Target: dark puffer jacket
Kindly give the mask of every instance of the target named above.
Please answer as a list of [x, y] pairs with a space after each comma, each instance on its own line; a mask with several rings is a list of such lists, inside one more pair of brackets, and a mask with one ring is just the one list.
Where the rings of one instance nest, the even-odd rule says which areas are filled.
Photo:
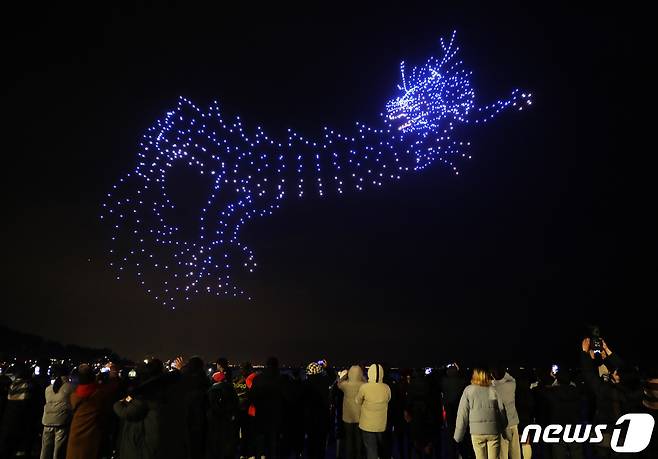
[[239, 436], [239, 431], [237, 419], [240, 410], [238, 397], [233, 385], [230, 381], [222, 381], [213, 385], [209, 390], [207, 396], [207, 409], [206, 458], [211, 459], [232, 458], [236, 454]]
[[121, 459], [155, 459], [160, 457], [160, 413], [158, 401], [153, 399], [136, 398], [127, 402], [122, 400], [115, 403], [113, 407], [115, 413], [121, 421], [119, 441], [119, 450]]
[[552, 424], [579, 424], [582, 422], [583, 402], [583, 396], [581, 390], [577, 387], [569, 384], [559, 385], [548, 388], [545, 393], [548, 411], [548, 421]]
[[[619, 383], [615, 383], [610, 380], [605, 380], [598, 375], [598, 371], [594, 360], [590, 358], [589, 353], [581, 352], [581, 363], [583, 376], [588, 387], [592, 392], [595, 400], [596, 410], [594, 414], [593, 422], [599, 424], [614, 425], [618, 418], [623, 414], [636, 410], [640, 407], [642, 396], [642, 392], [637, 388], [631, 387], [627, 382], [623, 380]], [[612, 354], [604, 362], [609, 369], [619, 368], [623, 368], [623, 362], [616, 354]]]

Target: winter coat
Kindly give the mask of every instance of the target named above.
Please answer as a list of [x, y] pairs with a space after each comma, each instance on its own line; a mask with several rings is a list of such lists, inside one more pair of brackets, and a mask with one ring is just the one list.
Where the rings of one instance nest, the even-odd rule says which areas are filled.
[[231, 381], [224, 381], [214, 384], [209, 390], [207, 394], [207, 408], [206, 457], [210, 459], [235, 457], [239, 436], [238, 415], [240, 411], [239, 400]]
[[463, 377], [458, 374], [453, 375], [446, 375], [441, 382], [441, 389], [443, 396], [443, 401], [446, 406], [456, 406], [458, 405], [462, 394], [466, 386], [466, 384]]
[[186, 445], [189, 440], [189, 435], [187, 431], [185, 422], [186, 404], [184, 385], [182, 379], [182, 373], [178, 370], [165, 373], [161, 378], [161, 404], [159, 409], [161, 428], [161, 433], [160, 437], [161, 441], [160, 454], [162, 459], [177, 459], [189, 457], [185, 451]]
[[[632, 411], [638, 407], [641, 400], [641, 391], [637, 390], [632, 390], [624, 384], [624, 380], [617, 384], [610, 381], [605, 381], [598, 375], [598, 371], [588, 353], [581, 352], [581, 362], [583, 377], [588, 387], [592, 392], [595, 398], [596, 411], [594, 415], [593, 423], [613, 425], [621, 415]], [[619, 368], [623, 364], [620, 358], [614, 353], [606, 359], [605, 364], [610, 368], [614, 367]]]
[[78, 386], [70, 398], [73, 415], [70, 428], [67, 448], [66, 459], [96, 459], [100, 457], [102, 443], [107, 433], [112, 413], [112, 405], [118, 393], [119, 385], [117, 381], [110, 381], [103, 384], [92, 383], [94, 386], [87, 384]]
[[360, 366], [355, 365], [349, 369], [346, 380], [342, 380], [338, 382], [338, 388], [343, 392], [342, 411], [342, 420], [346, 423], [358, 423], [360, 416], [361, 406], [356, 403], [356, 397], [360, 388], [365, 382], [363, 375], [363, 372]]
[[519, 419], [519, 424], [518, 429], [521, 433], [528, 424], [534, 423], [535, 416], [534, 412], [535, 408], [535, 403], [532, 391], [530, 388], [530, 383], [523, 379], [517, 379], [517, 386], [515, 392], [515, 405]]
[[544, 394], [547, 402], [548, 414], [548, 422], [552, 424], [578, 424], [582, 422], [582, 407], [583, 397], [580, 389], [572, 385], [569, 384], [565, 385], [558, 385], [547, 388]]
[[119, 446], [119, 454], [121, 459], [156, 459], [160, 457], [160, 450], [161, 432], [159, 402], [155, 400], [133, 398], [130, 402], [118, 401], [114, 403], [113, 409], [120, 421]]
[[330, 416], [330, 387], [333, 382], [326, 374], [318, 374], [314, 375], [309, 375], [303, 383], [302, 393], [304, 409], [304, 421], [306, 432], [310, 432], [323, 434], [329, 432]]
[[256, 374], [252, 372], [246, 377], [242, 375], [234, 379], [233, 384], [234, 389], [237, 395], [239, 402], [240, 410], [246, 412], [252, 411], [252, 417], [255, 413], [255, 409], [252, 404], [250, 400], [250, 396], [249, 392], [254, 379]]
[[368, 370], [368, 382], [364, 384], [359, 388], [355, 401], [357, 405], [361, 406], [359, 422], [359, 428], [364, 431], [369, 432], [385, 432], [387, 423], [387, 414], [388, 404], [391, 399], [391, 390], [389, 386], [383, 382], [384, 371], [382, 366], [378, 364], [372, 364]]
[[265, 369], [262, 373], [258, 374], [253, 380], [250, 395], [255, 407], [255, 419], [257, 428], [263, 431], [269, 431], [272, 429], [280, 429], [283, 421], [283, 412], [285, 408], [285, 396], [284, 392], [285, 384], [285, 379], [277, 370], [269, 369]]
[[287, 402], [283, 420], [284, 428], [284, 437], [289, 441], [289, 447], [295, 451], [299, 451], [303, 450], [305, 434], [305, 428], [304, 417], [305, 413], [304, 398], [304, 382], [297, 378], [290, 378], [286, 381], [285, 388], [286, 395], [285, 397]]
[[408, 387], [405, 407], [406, 419], [409, 424], [409, 433], [410, 439], [415, 448], [422, 449], [431, 442], [433, 431], [436, 426], [431, 411], [431, 387], [428, 379], [420, 374], [414, 374]]
[[45, 390], [45, 398], [46, 402], [43, 410], [42, 423], [45, 426], [64, 426], [69, 422], [71, 411], [70, 397], [73, 390], [71, 383], [64, 382], [55, 394], [53, 385], [48, 386]]
[[502, 401], [507, 417], [507, 423], [509, 427], [515, 426], [519, 424], [519, 417], [517, 411], [515, 402], [516, 382], [514, 378], [506, 372], [504, 376], [501, 380], [494, 380], [492, 384], [498, 395], [498, 399]]
[[462, 441], [468, 427], [471, 435], [497, 435], [502, 433], [506, 427], [506, 423], [503, 403], [499, 398], [495, 389], [491, 386], [483, 386], [471, 384], [467, 386], [462, 395], [459, 405], [454, 439], [458, 442]]
[[534, 409], [533, 413], [535, 418], [535, 422], [543, 426], [549, 425], [549, 412], [548, 401], [546, 393], [553, 386], [547, 386], [539, 384], [531, 389], [532, 401]]
[[180, 391], [177, 396], [181, 397], [182, 407], [181, 419], [183, 423], [181, 430], [183, 436], [184, 448], [186, 456], [192, 459], [199, 459], [204, 457], [206, 425], [206, 410], [207, 392], [211, 384], [206, 375], [201, 372], [183, 372], [180, 379], [178, 387]]

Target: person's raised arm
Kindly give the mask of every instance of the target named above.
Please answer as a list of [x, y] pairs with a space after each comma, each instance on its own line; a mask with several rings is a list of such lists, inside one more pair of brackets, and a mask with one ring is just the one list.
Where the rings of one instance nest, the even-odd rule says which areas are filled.
[[348, 379], [348, 370], [342, 370], [338, 372], [337, 371], [336, 380], [336, 384], [339, 389], [344, 390], [345, 384], [347, 383]]
[[580, 354], [581, 366], [583, 378], [587, 386], [596, 393], [600, 390], [602, 383], [600, 379], [596, 368], [594, 364], [594, 354], [590, 347], [590, 338], [586, 338], [582, 340], [581, 348], [582, 352]]
[[606, 356], [606, 365], [610, 368], [621, 368], [624, 364], [623, 360], [618, 353], [613, 353], [607, 344], [605, 340], [602, 340], [602, 346]]

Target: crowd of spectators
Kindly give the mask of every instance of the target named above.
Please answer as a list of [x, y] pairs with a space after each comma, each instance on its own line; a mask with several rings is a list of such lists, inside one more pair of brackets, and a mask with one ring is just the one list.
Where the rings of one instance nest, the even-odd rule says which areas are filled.
[[[298, 368], [281, 368], [276, 357], [269, 358], [263, 367], [255, 368], [248, 362], [233, 366], [223, 357], [208, 365], [199, 357], [166, 361], [151, 357], [135, 366], [120, 366], [112, 362], [72, 364], [64, 361], [0, 363], [0, 459], [19, 457], [48, 459], [147, 458], [198, 459], [223, 458], [303, 458], [319, 459], [434, 458], [553, 458], [614, 457], [610, 429], [605, 430], [602, 441], [595, 444], [559, 441], [554, 443], [522, 441], [522, 431], [529, 425], [602, 423], [612, 427], [624, 413], [649, 413], [655, 420], [658, 409], [658, 374], [628, 366], [604, 340], [583, 339], [580, 350], [580, 367], [572, 370], [555, 366], [546, 369], [508, 368], [494, 363], [466, 369], [454, 363], [437, 368], [389, 368], [380, 363], [360, 363], [336, 368], [323, 359]], [[658, 457], [655, 437], [640, 455], [649, 459]]]

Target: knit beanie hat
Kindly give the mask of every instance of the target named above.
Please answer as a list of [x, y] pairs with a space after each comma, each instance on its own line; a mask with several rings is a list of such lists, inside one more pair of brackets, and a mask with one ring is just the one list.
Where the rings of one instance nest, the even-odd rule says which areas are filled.
[[306, 369], [306, 374], [309, 375], [317, 375], [322, 373], [323, 371], [323, 367], [319, 364], [316, 362], [312, 362], [310, 363], [309, 363]]

